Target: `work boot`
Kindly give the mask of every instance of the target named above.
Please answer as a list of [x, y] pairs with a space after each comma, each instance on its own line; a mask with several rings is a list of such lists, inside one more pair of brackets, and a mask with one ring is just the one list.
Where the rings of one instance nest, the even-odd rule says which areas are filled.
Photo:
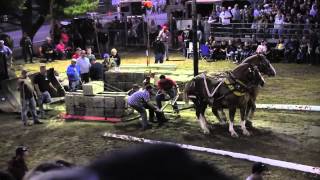
[[150, 124], [147, 125], [143, 127], [142, 126], [142, 131], [149, 130], [147, 129], [152, 129], [152, 125]]
[[35, 121], [33, 124], [37, 125], [42, 124], [44, 123], [40, 121]]

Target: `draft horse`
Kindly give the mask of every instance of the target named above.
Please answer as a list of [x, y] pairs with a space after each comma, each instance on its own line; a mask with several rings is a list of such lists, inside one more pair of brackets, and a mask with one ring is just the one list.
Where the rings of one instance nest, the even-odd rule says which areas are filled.
[[275, 76], [275, 70], [268, 60], [262, 55], [255, 55], [246, 59], [248, 61], [241, 64], [231, 71], [227, 73], [226, 77], [222, 79], [218, 79], [204, 74], [200, 74], [187, 83], [184, 91], [184, 95], [186, 102], [190, 99], [193, 101], [196, 112], [197, 119], [199, 120], [200, 126], [205, 134], [210, 133], [207, 121], [204, 114], [208, 105], [212, 107], [213, 112], [220, 122], [224, 122], [226, 119], [223, 110], [224, 108], [228, 108], [230, 121], [229, 126], [229, 131], [233, 137], [238, 137], [238, 135], [233, 128], [234, 124], [234, 118], [237, 108], [240, 108], [241, 124], [241, 128], [244, 135], [250, 135], [250, 134], [245, 125], [249, 113], [248, 109], [252, 108], [255, 103], [252, 99], [255, 93], [255, 91], [259, 86], [263, 86], [265, 82], [261, 73], [271, 76]]

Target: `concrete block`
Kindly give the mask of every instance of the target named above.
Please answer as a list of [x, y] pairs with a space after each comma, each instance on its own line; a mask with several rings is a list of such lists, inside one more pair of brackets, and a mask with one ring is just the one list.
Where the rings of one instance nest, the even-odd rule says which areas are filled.
[[85, 116], [86, 114], [86, 108], [82, 107], [74, 107], [74, 115]]
[[71, 115], [75, 115], [74, 106], [66, 106], [66, 114]]
[[104, 91], [104, 86], [102, 81], [92, 81], [90, 82], [82, 85], [83, 90], [83, 94], [86, 96], [90, 96], [95, 95]]
[[115, 98], [116, 108], [119, 109], [125, 108], [126, 104], [126, 100], [125, 97], [127, 96], [116, 96]]
[[86, 108], [86, 112], [85, 115], [88, 116], [93, 116], [104, 117], [105, 113], [104, 108]]
[[104, 96], [85, 96], [86, 102], [86, 107], [89, 108], [104, 108], [105, 104]]
[[125, 114], [125, 109], [115, 109], [114, 112], [114, 117], [123, 117]]
[[83, 107], [83, 108], [87, 106], [86, 103], [87, 105], [86, 98], [86, 97], [82, 95], [75, 95], [74, 98], [74, 105], [77, 107]]
[[115, 109], [108, 109], [106, 108], [104, 109], [105, 117], [114, 117], [115, 113]]
[[115, 98], [116, 97], [112, 97], [104, 96], [104, 107], [108, 109], [114, 109], [116, 107]]
[[74, 95], [72, 94], [67, 93], [65, 96], [65, 103], [66, 107], [74, 106]]

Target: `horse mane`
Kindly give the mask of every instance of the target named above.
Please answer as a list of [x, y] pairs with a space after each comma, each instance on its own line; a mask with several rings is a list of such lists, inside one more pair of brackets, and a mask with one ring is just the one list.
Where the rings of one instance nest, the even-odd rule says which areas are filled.
[[264, 57], [264, 55], [256, 54], [251, 56], [250, 56], [246, 58], [246, 59], [242, 61], [242, 63], [246, 63], [250, 64], [255, 63], [259, 63], [260, 60], [261, 62], [260, 57]]

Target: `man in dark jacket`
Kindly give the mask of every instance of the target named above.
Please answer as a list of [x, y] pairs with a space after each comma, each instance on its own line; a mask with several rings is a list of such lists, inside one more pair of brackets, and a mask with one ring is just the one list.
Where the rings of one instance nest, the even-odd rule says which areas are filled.
[[21, 77], [18, 82], [19, 82], [19, 86], [21, 101], [22, 108], [21, 111], [21, 116], [24, 127], [28, 125], [27, 121], [28, 119], [27, 115], [29, 108], [32, 115], [34, 124], [41, 124], [43, 123], [39, 121], [38, 116], [36, 110], [36, 102], [34, 97], [35, 93], [35, 91], [31, 81], [28, 77], [27, 74], [28, 73], [26, 70], [22, 70], [21, 75]]
[[162, 41], [161, 43], [159, 36], [154, 43], [153, 41], [153, 45], [155, 56], [155, 64], [159, 63], [163, 63], [163, 60], [165, 51], [165, 47], [163, 43]]
[[16, 150], [16, 154], [8, 163], [8, 172], [17, 180], [22, 180], [24, 176], [28, 170], [27, 165], [25, 161], [25, 157], [27, 154], [27, 148], [23, 146], [19, 146]]
[[26, 64], [28, 60], [29, 57], [29, 62], [32, 63], [33, 63], [33, 47], [31, 39], [27, 34], [27, 33], [24, 32], [23, 36], [20, 41], [20, 46], [22, 49], [23, 56]]
[[95, 61], [97, 60], [95, 58], [90, 60], [91, 65], [90, 70], [90, 77], [92, 81], [96, 81], [103, 80], [104, 66], [100, 63]]

